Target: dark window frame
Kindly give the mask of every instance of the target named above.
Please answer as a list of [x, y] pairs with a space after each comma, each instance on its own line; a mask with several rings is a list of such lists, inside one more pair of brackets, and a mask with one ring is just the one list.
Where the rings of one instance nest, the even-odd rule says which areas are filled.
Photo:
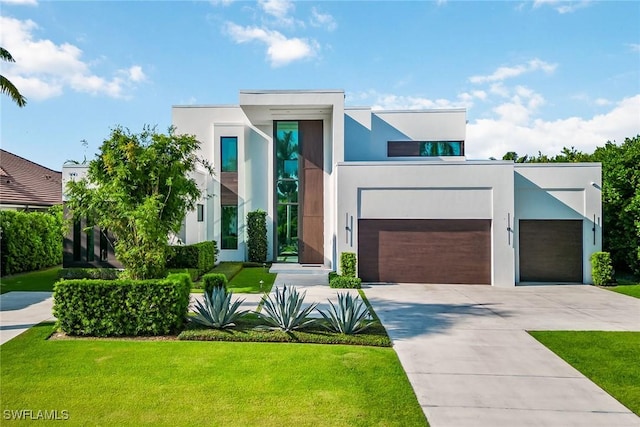
[[[387, 157], [436, 157], [465, 157], [465, 140], [435, 140], [431, 141], [423, 140], [391, 140], [387, 142]], [[460, 144], [460, 154], [448, 155], [428, 155], [423, 154], [423, 145], [428, 144], [438, 144], [440, 143], [455, 143]]]
[[204, 205], [202, 204], [197, 204], [196, 206], [197, 218], [197, 222], [204, 222]]
[[[221, 172], [238, 172], [238, 136], [220, 136], [220, 164]], [[230, 167], [232, 168], [226, 167], [228, 162], [225, 162], [225, 148], [226, 146], [225, 141], [233, 141], [234, 145], [235, 167]]]
[[[221, 250], [238, 250], [238, 240], [239, 218], [238, 205], [221, 205]], [[227, 234], [227, 227], [225, 227], [225, 223], [228, 219], [226, 217], [226, 213], [229, 210], [224, 208], [235, 208], [235, 234]]]

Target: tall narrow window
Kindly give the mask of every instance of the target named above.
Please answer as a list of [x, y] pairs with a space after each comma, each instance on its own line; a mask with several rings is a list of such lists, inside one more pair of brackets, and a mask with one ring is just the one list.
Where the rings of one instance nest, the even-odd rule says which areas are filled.
[[82, 235], [82, 224], [80, 219], [76, 219], [73, 223], [73, 261], [81, 261]]
[[95, 260], [94, 245], [94, 236], [95, 228], [93, 227], [86, 231], [86, 241], [87, 253], [86, 251], [87, 262], [91, 262]]
[[277, 201], [277, 242], [278, 260], [282, 262], [298, 262], [298, 240], [299, 234], [298, 230], [299, 176], [299, 122], [275, 122], [276, 178], [275, 186]]
[[237, 172], [238, 168], [237, 153], [237, 137], [221, 137], [221, 172]]
[[237, 249], [238, 245], [238, 205], [227, 205], [222, 207], [221, 245], [221, 249]]
[[204, 205], [202, 204], [197, 204], [197, 222], [203, 222], [204, 220]]

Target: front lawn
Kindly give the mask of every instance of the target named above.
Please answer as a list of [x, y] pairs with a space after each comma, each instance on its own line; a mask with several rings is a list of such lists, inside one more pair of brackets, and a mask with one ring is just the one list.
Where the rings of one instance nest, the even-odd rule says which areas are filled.
[[2, 411], [23, 409], [67, 411], [72, 424], [93, 425], [173, 425], [348, 426], [425, 426], [426, 422], [421, 408], [393, 349], [389, 348], [336, 345], [171, 341], [99, 340], [45, 340], [52, 330], [52, 324], [37, 326], [1, 346]]
[[606, 287], [605, 289], [637, 298], [640, 298], [640, 284], [633, 285], [620, 285], [613, 287]]
[[[275, 273], [269, 273], [268, 268], [258, 267], [245, 267], [231, 279], [227, 286], [228, 290], [237, 293], [257, 293], [270, 292], [271, 289], [276, 277]], [[261, 279], [263, 281], [262, 288], [260, 283]]]
[[47, 269], [3, 277], [0, 280], [0, 293], [4, 293], [12, 291], [53, 291], [53, 285], [58, 279], [58, 273], [62, 266], [57, 266]]
[[640, 332], [567, 331], [532, 331], [531, 335], [586, 376], [636, 414], [640, 416], [640, 366], [638, 359], [640, 352]]

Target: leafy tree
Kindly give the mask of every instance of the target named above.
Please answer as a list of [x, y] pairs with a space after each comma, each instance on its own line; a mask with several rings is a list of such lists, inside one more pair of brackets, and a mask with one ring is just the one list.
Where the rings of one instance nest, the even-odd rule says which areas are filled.
[[126, 268], [126, 276], [136, 279], [162, 277], [165, 269], [167, 241], [168, 233], [178, 233], [186, 212], [193, 209], [202, 192], [189, 174], [201, 163], [211, 173], [210, 165], [196, 156], [200, 143], [192, 135], [176, 135], [174, 127], [169, 129], [168, 135], [157, 133], [154, 128], [145, 126], [140, 134], [134, 134], [120, 127], [113, 129], [109, 138], [104, 141], [96, 158], [89, 163], [87, 179], [67, 184], [68, 206], [75, 217], [88, 217], [97, 225], [110, 231], [116, 239], [115, 248], [118, 258]]
[[602, 190], [603, 210], [604, 240], [605, 250], [611, 253], [613, 263], [615, 268], [621, 270], [628, 270], [640, 276], [640, 134], [633, 138], [626, 138], [623, 144], [619, 145], [608, 141], [603, 147], [597, 147], [592, 156], [592, 161], [602, 162], [603, 186]]
[[[26, 99], [13, 84], [13, 83], [4, 76], [0, 75], [0, 92], [7, 95], [20, 107], [24, 107], [27, 103]], [[0, 47], [0, 59], [7, 62], [15, 62], [15, 61], [11, 54], [4, 48]]]

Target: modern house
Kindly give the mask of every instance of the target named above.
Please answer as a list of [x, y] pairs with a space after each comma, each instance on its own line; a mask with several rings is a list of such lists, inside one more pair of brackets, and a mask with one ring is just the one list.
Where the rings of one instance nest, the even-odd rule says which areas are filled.
[[61, 172], [55, 171], [4, 150], [0, 149], [0, 209], [5, 210], [35, 211], [48, 209], [53, 206], [62, 204]]
[[591, 283], [590, 254], [601, 249], [601, 164], [592, 163], [554, 164], [516, 164], [512, 161], [466, 160], [466, 111], [462, 109], [415, 111], [374, 111], [369, 108], [345, 108], [342, 90], [280, 91], [240, 91], [238, 106], [174, 106], [171, 117], [178, 133], [195, 135], [201, 143], [201, 154], [215, 166], [215, 176], [199, 173], [195, 176], [211, 197], [203, 198], [194, 212], [187, 214], [180, 240], [187, 243], [216, 239], [222, 261], [246, 260], [246, 215], [259, 208], [268, 213], [269, 260], [307, 265], [322, 265], [336, 270], [341, 252], [356, 252], [359, 275], [365, 282], [385, 282], [483, 284], [506, 287], [525, 282]]

